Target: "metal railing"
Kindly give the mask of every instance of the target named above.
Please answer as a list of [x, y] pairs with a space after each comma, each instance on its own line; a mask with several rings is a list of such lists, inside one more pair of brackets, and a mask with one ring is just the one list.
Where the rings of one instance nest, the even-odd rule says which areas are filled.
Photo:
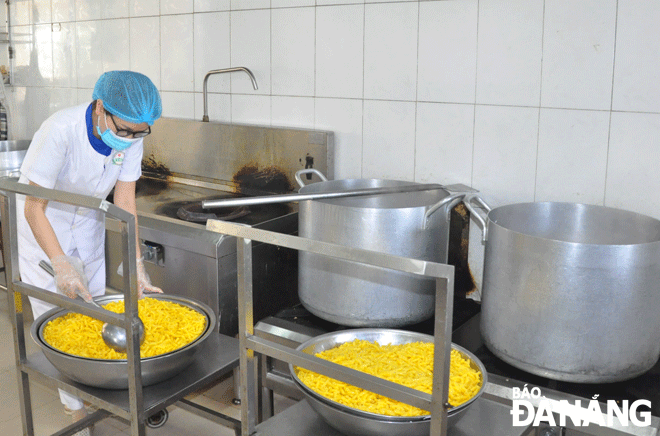
[[[104, 200], [87, 196], [18, 183], [7, 179], [0, 179], [0, 214], [3, 218], [2, 229], [4, 245], [4, 258], [7, 282], [7, 295], [12, 323], [18, 379], [18, 387], [23, 429], [23, 434], [33, 436], [34, 431], [28, 372], [26, 368], [27, 359], [25, 337], [23, 326], [23, 297], [28, 296], [125, 328], [127, 332], [127, 357], [129, 400], [131, 416], [131, 435], [136, 436], [146, 435], [142, 390], [142, 379], [138, 333], [138, 295], [136, 265], [136, 228], [135, 217], [128, 212]], [[18, 244], [16, 215], [17, 211], [17, 195], [24, 195], [98, 211], [119, 221], [121, 228], [123, 261], [128, 273], [124, 275], [123, 286], [125, 290], [125, 314], [116, 314], [96, 307], [90, 304], [72, 299], [31, 285], [21, 281], [18, 265]], [[77, 423], [57, 434], [72, 434], [86, 424], [105, 418], [108, 414], [101, 410], [83, 422]], [[65, 385], [59, 386], [77, 395], [76, 389], [70, 389]]]
[[[447, 406], [451, 344], [453, 298], [454, 286], [454, 266], [401, 257], [252, 228], [244, 225], [209, 219], [207, 223], [208, 230], [236, 237], [238, 254], [238, 282], [241, 397], [242, 401], [241, 416], [243, 436], [249, 436], [255, 432], [260, 404], [257, 399], [259, 395], [256, 352], [308, 369], [431, 412], [430, 434], [436, 436], [447, 436]], [[252, 245], [253, 241], [304, 251], [436, 279], [435, 324], [435, 345], [433, 387], [431, 395], [336, 364], [259, 337], [254, 336], [252, 273]]]

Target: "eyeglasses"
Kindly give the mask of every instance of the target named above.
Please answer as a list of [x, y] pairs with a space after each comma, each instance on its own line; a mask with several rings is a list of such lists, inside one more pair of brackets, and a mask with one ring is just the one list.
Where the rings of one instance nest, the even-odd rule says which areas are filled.
[[127, 129], [119, 129], [114, 117], [111, 113], [106, 111], [107, 115], [108, 113], [115, 127], [116, 131], [116, 135], [120, 137], [128, 137], [130, 136], [134, 138], [141, 138], [145, 137], [151, 133], [150, 125], [149, 127], [148, 125], [146, 130], [139, 131], [135, 131]]

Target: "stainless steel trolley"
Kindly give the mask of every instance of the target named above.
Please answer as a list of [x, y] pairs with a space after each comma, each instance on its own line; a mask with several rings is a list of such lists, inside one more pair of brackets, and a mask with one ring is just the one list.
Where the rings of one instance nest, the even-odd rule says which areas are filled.
[[[237, 237], [239, 300], [239, 325], [242, 435], [283, 435], [292, 436], [312, 434], [320, 430], [315, 420], [310, 418], [314, 413], [304, 404], [285, 420], [275, 417], [262, 421], [260, 394], [263, 390], [259, 384], [258, 370], [259, 354], [273, 357], [415, 406], [431, 412], [430, 434], [440, 436], [447, 435], [447, 406], [451, 342], [454, 280], [454, 266], [400, 257], [282, 234], [215, 220], [208, 220], [206, 229]], [[431, 395], [332, 363], [254, 335], [254, 324], [252, 314], [252, 241], [261, 242], [396, 270], [418, 275], [436, 278], [435, 343], [434, 370], [433, 391]]]
[[[19, 183], [9, 179], [0, 179], [0, 213], [3, 218], [4, 259], [7, 279], [7, 293], [12, 322], [18, 381], [18, 388], [24, 435], [34, 436], [34, 430], [29, 383], [30, 379], [48, 386], [60, 388], [81, 398], [99, 407], [98, 411], [56, 433], [57, 436], [70, 435], [112, 414], [130, 423], [132, 436], [142, 436], [146, 434], [145, 421], [156, 413], [164, 411], [167, 406], [175, 404], [179, 407], [233, 429], [240, 434], [241, 422], [183, 398], [209, 385], [231, 372], [239, 364], [238, 340], [215, 332], [207, 339], [191, 365], [179, 375], [153, 386], [143, 387], [139, 353], [137, 323], [137, 282], [135, 253], [136, 235], [135, 220], [133, 215], [104, 200]], [[123, 261], [129, 274], [124, 275], [125, 314], [115, 314], [30, 285], [21, 281], [18, 270], [17, 231], [15, 218], [17, 194], [21, 194], [100, 211], [106, 216], [119, 221], [123, 246]], [[127, 354], [128, 390], [110, 390], [91, 387], [72, 381], [61, 374], [45, 357], [41, 352], [27, 356], [23, 324], [24, 320], [22, 300], [27, 295], [67, 309], [93, 317], [105, 322], [124, 327], [128, 334]]]

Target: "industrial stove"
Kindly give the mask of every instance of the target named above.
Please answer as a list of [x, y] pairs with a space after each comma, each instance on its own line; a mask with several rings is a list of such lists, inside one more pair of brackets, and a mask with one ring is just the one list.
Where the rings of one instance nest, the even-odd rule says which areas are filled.
[[[144, 140], [143, 175], [135, 187], [141, 245], [146, 267], [153, 283], [167, 293], [189, 297], [208, 304], [217, 313], [219, 333], [232, 336], [238, 333], [236, 239], [205, 230], [205, 223], [208, 218], [228, 220], [245, 225], [288, 234], [297, 233], [297, 206], [293, 204], [276, 204], [227, 209], [201, 209], [201, 201], [222, 198], [289, 193], [297, 188], [293, 177], [299, 169], [313, 168], [330, 175], [334, 170], [328, 156], [332, 154], [333, 136], [331, 132], [297, 129], [217, 123], [161, 118], [153, 125], [152, 134]], [[254, 246], [255, 321], [297, 303], [297, 252], [265, 244]], [[121, 241], [118, 223], [106, 221], [106, 256], [107, 285], [111, 289], [122, 289]]]
[[[518, 436], [612, 436], [635, 435], [655, 436], [659, 434], [660, 418], [660, 363], [656, 364], [650, 371], [634, 379], [622, 382], [603, 384], [589, 384], [562, 382], [533, 375], [509, 365], [492, 354], [484, 344], [479, 330], [480, 316], [479, 303], [459, 295], [462, 293], [457, 288], [458, 297], [454, 301], [452, 341], [475, 354], [485, 366], [488, 372], [488, 383], [484, 394], [466, 413], [454, 428], [450, 428], [448, 434], [456, 436], [481, 436], [485, 435]], [[651, 407], [640, 407], [637, 412], [651, 412], [649, 426], [636, 426], [631, 420], [626, 427], [615, 420], [611, 427], [601, 427], [592, 423], [587, 426], [578, 426], [569, 418], [561, 425], [561, 416], [555, 413], [553, 422], [542, 420], [514, 427], [513, 406], [517, 393], [529, 392], [533, 389], [555, 405], [567, 400], [571, 405], [577, 402], [583, 406], [583, 417], [591, 416], [588, 409], [590, 401], [597, 398], [601, 412], [606, 414], [608, 400], [613, 400], [621, 408], [626, 399], [629, 405], [639, 400], [650, 401]], [[319, 334], [351, 328], [332, 323], [319, 318], [305, 310], [302, 306], [297, 305], [282, 310], [273, 316], [267, 317], [255, 325], [255, 335], [294, 347]], [[262, 407], [266, 416], [272, 416], [274, 392], [297, 400], [304, 398], [291, 380], [287, 364], [269, 357], [261, 366], [260, 375], [264, 389], [262, 396]], [[305, 417], [308, 407], [303, 400], [294, 410], [282, 412], [280, 431], [285, 431], [286, 419], [295, 420], [298, 426], [308, 426], [316, 428], [320, 423]], [[429, 321], [402, 328], [433, 335], [433, 321]], [[339, 435], [334, 429], [323, 427], [327, 436]], [[516, 419], [522, 424], [530, 415], [522, 414]], [[534, 407], [538, 407], [540, 398], [531, 398]], [[519, 410], [526, 413], [526, 409], [520, 406]]]

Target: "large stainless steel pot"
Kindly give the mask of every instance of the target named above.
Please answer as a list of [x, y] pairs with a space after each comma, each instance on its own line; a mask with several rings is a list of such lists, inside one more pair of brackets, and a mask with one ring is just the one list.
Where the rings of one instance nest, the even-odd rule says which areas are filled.
[[[305, 201], [299, 203], [299, 236], [306, 238], [412, 258], [446, 263], [449, 233], [449, 215], [452, 208], [462, 198], [461, 194], [450, 195], [444, 188], [429, 191]], [[375, 327], [397, 327], [425, 320], [433, 314], [435, 289], [433, 280], [424, 280], [407, 274], [304, 252], [299, 252], [299, 296], [302, 303], [310, 312], [324, 319], [346, 326]], [[370, 188], [408, 186], [413, 182], [376, 179], [353, 179], [329, 181], [316, 170], [301, 170], [295, 176], [301, 186], [300, 193], [313, 193]], [[300, 175], [310, 171], [318, 174], [322, 182], [305, 185]]]
[[[492, 209], [479, 197], [471, 196], [465, 199], [466, 205], [484, 231], [485, 250], [481, 323], [482, 336], [489, 349], [501, 359], [523, 370], [556, 380], [592, 383], [625, 380], [644, 373], [654, 365], [660, 354], [660, 221], [637, 213], [599, 206], [552, 202], [513, 204]], [[477, 209], [474, 205], [480, 205], [487, 213]]]

